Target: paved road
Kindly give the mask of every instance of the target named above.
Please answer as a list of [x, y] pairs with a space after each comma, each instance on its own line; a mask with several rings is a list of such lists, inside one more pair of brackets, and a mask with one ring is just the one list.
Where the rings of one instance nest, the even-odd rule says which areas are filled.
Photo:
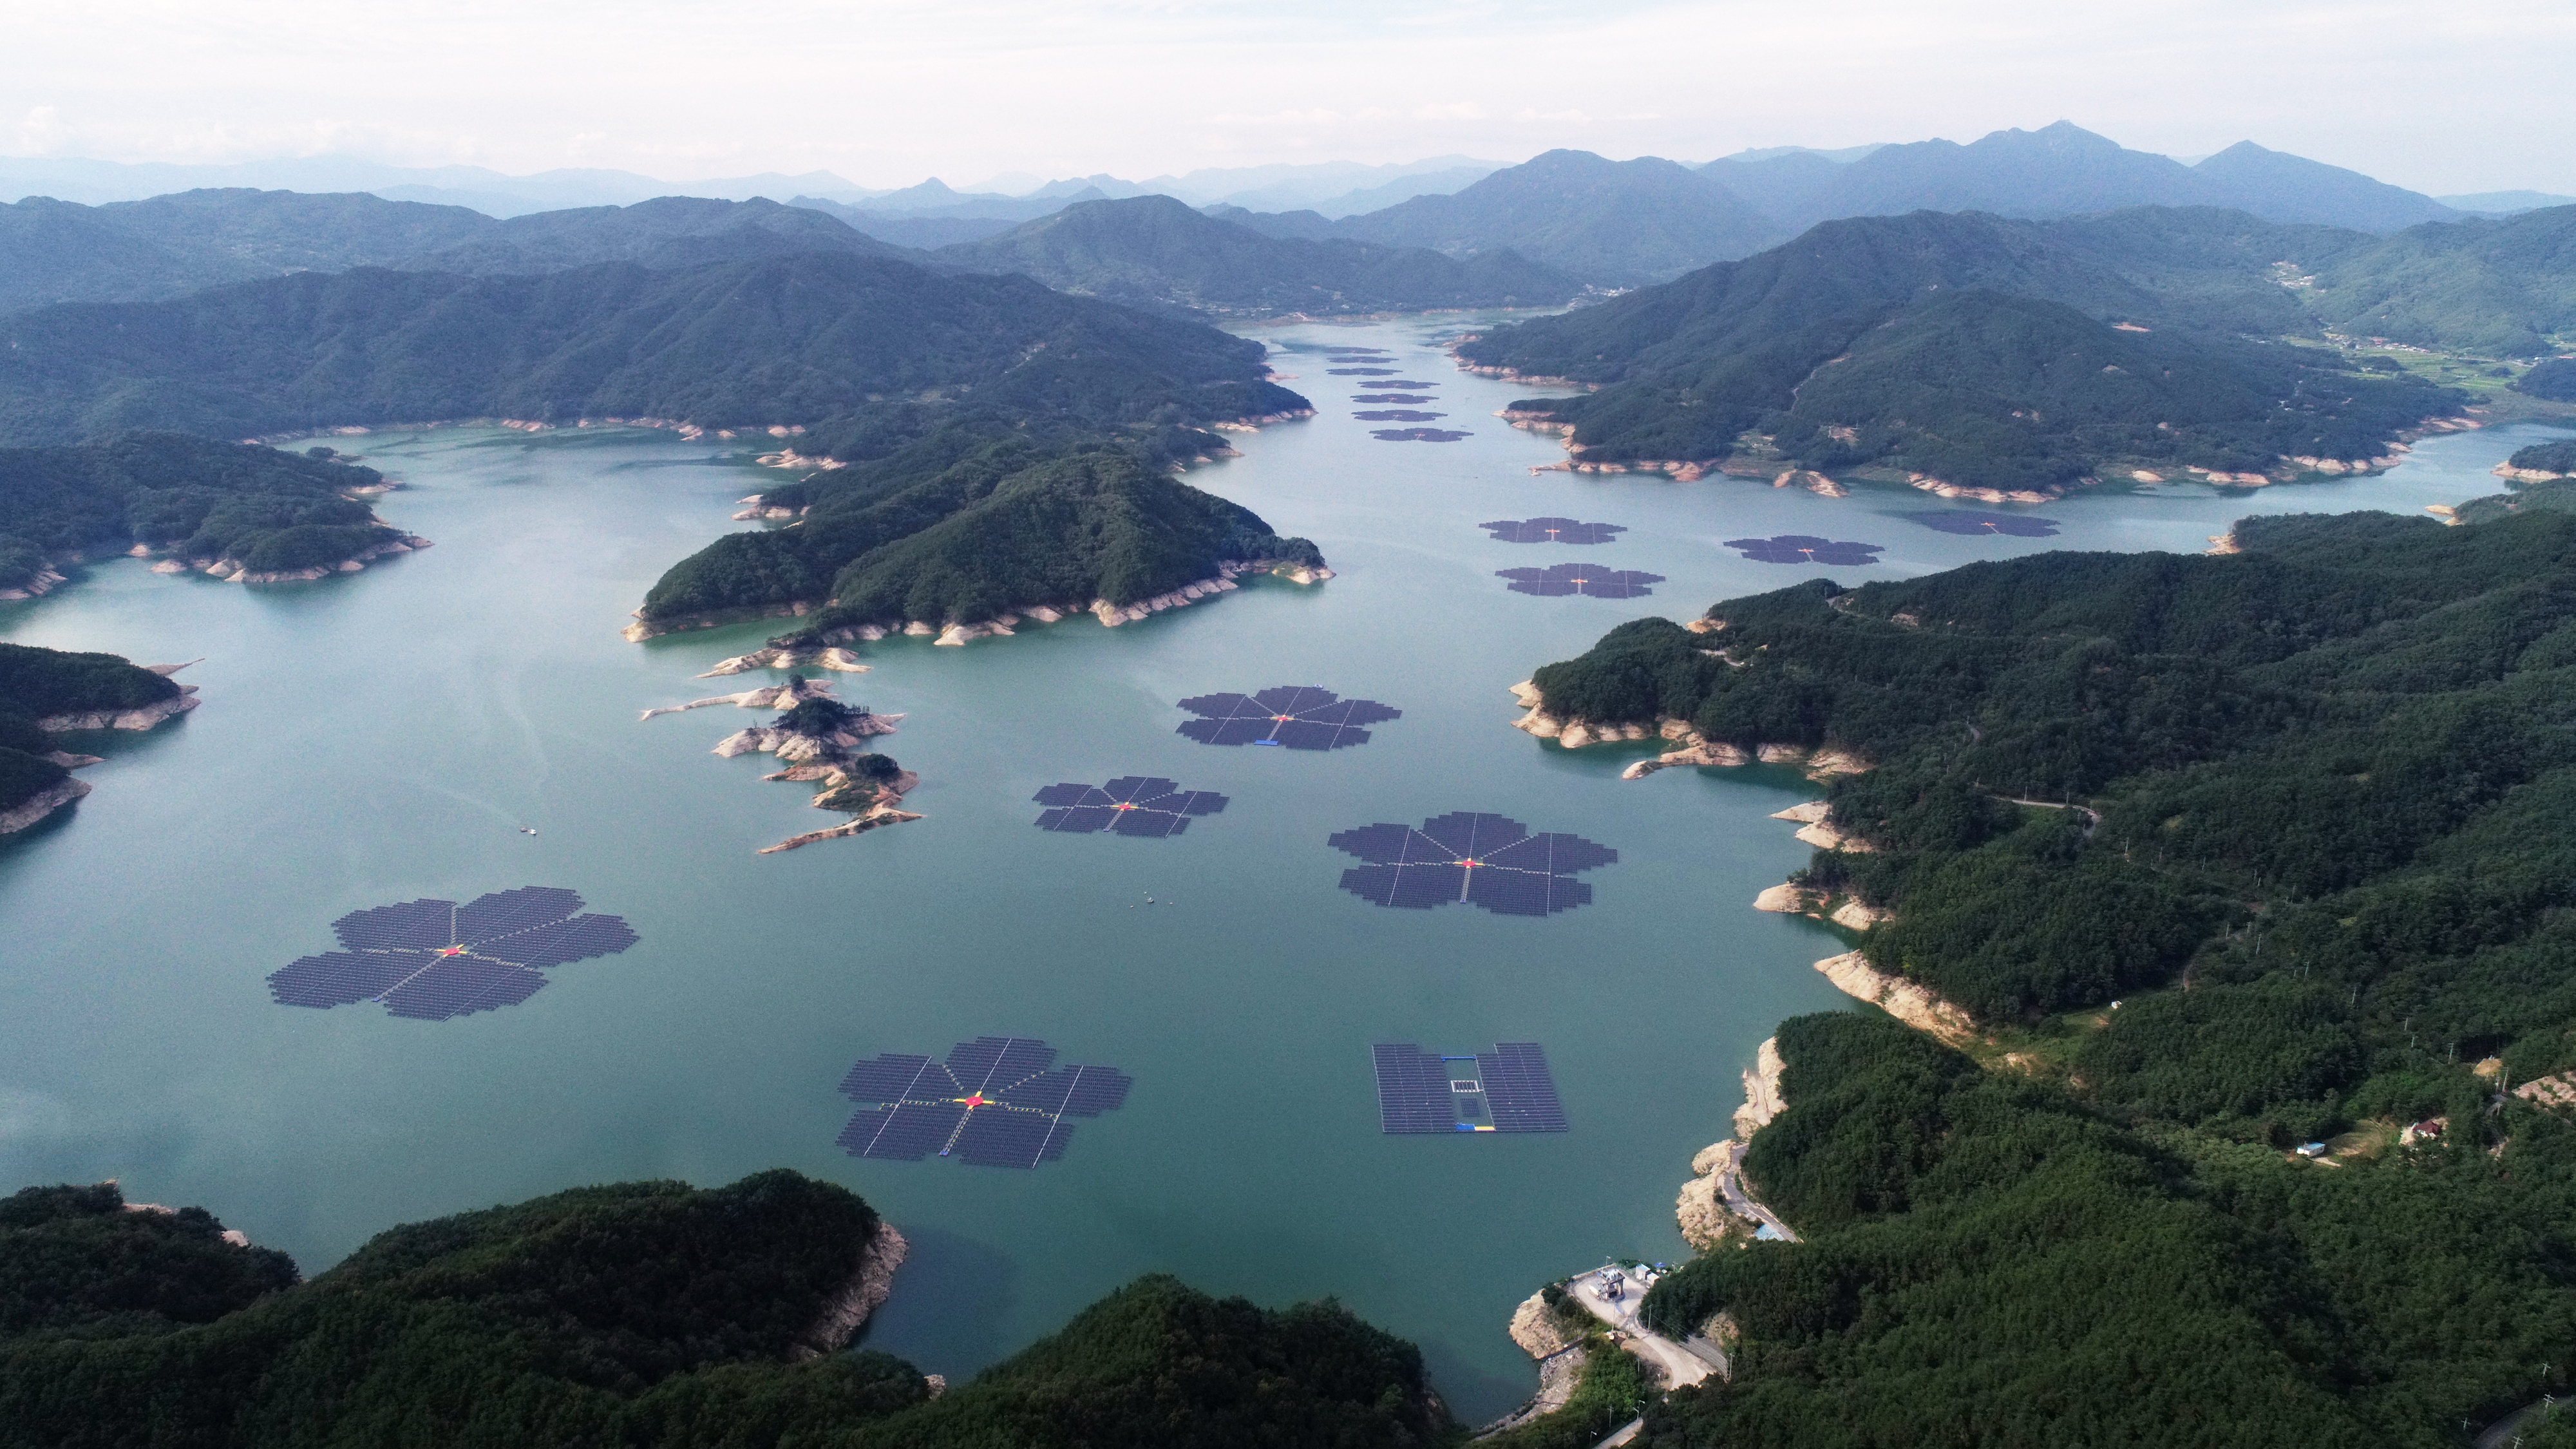
[[1727, 1206], [1738, 1215], [1768, 1226], [1783, 1240], [1795, 1242], [1800, 1240], [1797, 1234], [1766, 1207], [1751, 1197], [1744, 1185], [1741, 1170], [1746, 1144], [1740, 1141], [1732, 1141], [1727, 1144], [1717, 1175], [1720, 1192]]

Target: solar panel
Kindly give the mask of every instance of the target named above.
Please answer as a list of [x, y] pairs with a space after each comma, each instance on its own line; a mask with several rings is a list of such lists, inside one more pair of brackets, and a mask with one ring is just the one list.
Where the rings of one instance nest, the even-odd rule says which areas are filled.
[[890, 1053], [855, 1064], [841, 1081], [840, 1092], [863, 1105], [835, 1140], [852, 1156], [916, 1161], [935, 1153], [978, 1165], [1028, 1169], [1061, 1157], [1073, 1128], [1065, 1117], [1096, 1117], [1123, 1105], [1133, 1081], [1114, 1068], [1085, 1065], [1054, 1066], [1057, 1050], [1035, 1038], [985, 1036], [956, 1044], [941, 1063], [920, 1055]]
[[1354, 367], [1352, 368], [1331, 368], [1327, 371], [1332, 375], [1348, 375], [1381, 376], [1390, 375], [1397, 369], [1368, 367]]
[[1229, 798], [1213, 791], [1182, 791], [1174, 781], [1157, 777], [1120, 777], [1098, 787], [1066, 783], [1045, 787], [1034, 797], [1037, 803], [1055, 806], [1041, 813], [1036, 822], [1039, 828], [1064, 833], [1095, 833], [1105, 829], [1123, 835], [1159, 838], [1183, 833], [1191, 818], [1222, 812]]
[[1512, 581], [1507, 586], [1513, 591], [1542, 596], [1570, 596], [1578, 593], [1590, 597], [1618, 599], [1650, 596], [1650, 585], [1665, 581], [1664, 576], [1633, 570], [1617, 570], [1590, 563], [1563, 563], [1540, 568], [1519, 568], [1496, 571], [1496, 576]]
[[1438, 384], [1432, 382], [1415, 379], [1389, 379], [1381, 381], [1374, 381], [1360, 385], [1374, 391], [1403, 391], [1414, 392], [1425, 391], [1435, 388]]
[[1877, 553], [1884, 551], [1885, 546], [1865, 543], [1832, 541], [1820, 537], [1799, 535], [1782, 535], [1766, 539], [1751, 538], [1725, 541], [1723, 546], [1739, 550], [1743, 556], [1754, 561], [1789, 564], [1817, 564], [1843, 566], [1864, 566], [1878, 563]]
[[434, 1021], [524, 1002], [547, 983], [539, 968], [623, 952], [640, 939], [619, 916], [576, 914], [584, 902], [569, 889], [532, 886], [485, 894], [464, 905], [429, 898], [353, 912], [332, 924], [346, 950], [300, 958], [267, 977], [273, 1000], [281, 1004], [325, 1008], [376, 999], [396, 1016]]
[[1351, 396], [1350, 401], [1365, 404], [1417, 405], [1436, 401], [1432, 396], [1398, 392], [1359, 393]]
[[1176, 732], [1207, 745], [1273, 745], [1293, 749], [1326, 750], [1364, 744], [1371, 736], [1366, 726], [1400, 718], [1402, 711], [1373, 700], [1347, 699], [1316, 686], [1279, 686], [1253, 695], [1218, 693], [1181, 700], [1178, 707], [1203, 717], [1182, 722]]
[[1357, 420], [1377, 422], [1422, 422], [1435, 421], [1446, 416], [1446, 413], [1403, 409], [1382, 409], [1376, 410], [1355, 411], [1352, 415]]
[[446, 1020], [461, 1015], [523, 1002], [548, 983], [541, 973], [521, 966], [466, 955], [436, 958], [434, 963], [385, 992], [381, 998], [391, 1015], [424, 1020]]
[[1444, 430], [1426, 427], [1372, 430], [1371, 437], [1384, 441], [1417, 441], [1439, 443], [1454, 442], [1473, 435], [1469, 432]]
[[1380, 823], [1336, 833], [1327, 844], [1367, 863], [1343, 871], [1340, 887], [1377, 905], [1424, 910], [1452, 902], [1466, 902], [1498, 914], [1544, 916], [1591, 903], [1591, 887], [1571, 875], [1617, 861], [1617, 851], [1569, 834], [1532, 835], [1522, 823], [1493, 813], [1458, 812], [1426, 820], [1420, 828]]
[[1922, 526], [1947, 533], [1966, 535], [1995, 534], [2028, 537], [2054, 536], [2059, 532], [2058, 521], [2031, 515], [2006, 514], [1975, 510], [1937, 510], [1905, 513], [1897, 515]]
[[[1498, 1043], [1492, 1051], [1475, 1055], [1482, 1085], [1453, 1083], [1443, 1057], [1422, 1051], [1415, 1043], [1406, 1042], [1374, 1045], [1373, 1055], [1382, 1133], [1392, 1135], [1468, 1132], [1562, 1132], [1570, 1129], [1542, 1049], [1537, 1043]], [[1490, 1114], [1490, 1125], [1478, 1121]]]
[[1615, 542], [1614, 535], [1627, 531], [1624, 526], [1606, 523], [1582, 522], [1569, 518], [1544, 517], [1525, 520], [1498, 520], [1479, 524], [1498, 541], [1521, 543], [1562, 543], [1585, 546]]
[[411, 948], [435, 949], [453, 944], [455, 904], [451, 901], [425, 899], [353, 912], [333, 922], [333, 929], [343, 946], [353, 950]]
[[1562, 1132], [1570, 1129], [1543, 1052], [1538, 1042], [1497, 1043], [1494, 1052], [1477, 1056], [1486, 1096], [1491, 1106], [1495, 1130], [1505, 1132]]

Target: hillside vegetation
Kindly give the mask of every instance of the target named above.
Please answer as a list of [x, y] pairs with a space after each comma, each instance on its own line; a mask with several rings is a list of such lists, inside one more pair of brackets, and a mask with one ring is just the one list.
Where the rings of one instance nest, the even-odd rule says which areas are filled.
[[203, 1211], [127, 1213], [113, 1187], [30, 1189], [0, 1203], [0, 1445], [30, 1449], [270, 1449], [391, 1442], [462, 1446], [783, 1449], [787, 1446], [1012, 1446], [1313, 1444], [1410, 1446], [1447, 1438], [1448, 1422], [1425, 1387], [1418, 1352], [1326, 1302], [1277, 1311], [1199, 1295], [1166, 1278], [1145, 1278], [1088, 1309], [1060, 1332], [937, 1399], [913, 1367], [881, 1353], [834, 1354], [810, 1337], [878, 1231], [876, 1215], [850, 1192], [779, 1169], [710, 1191], [667, 1182], [596, 1187], [390, 1230], [307, 1284], [281, 1255], [227, 1244]]
[[180, 686], [161, 674], [134, 665], [121, 656], [0, 643], [0, 811], [11, 810], [65, 780], [68, 771], [50, 757], [57, 747], [37, 722], [49, 716], [138, 709], [178, 695]]
[[[1800, 1018], [1780, 1030], [1788, 1110], [1753, 1139], [1747, 1172], [1808, 1242], [1718, 1251], [1656, 1287], [1650, 1312], [1694, 1325], [1723, 1310], [1742, 1334], [1735, 1383], [1682, 1394], [1650, 1416], [1647, 1444], [1811, 1445], [2302, 1442], [2441, 1445], [2568, 1380], [2559, 1345], [2576, 1326], [2568, 1221], [2576, 1203], [2576, 1126], [2538, 1099], [2497, 1093], [2576, 1067], [2576, 516], [2534, 511], [2458, 528], [2376, 514], [2244, 520], [2233, 556], [2044, 554], [1846, 591], [1823, 581], [1714, 606], [1712, 633], [1640, 620], [1535, 677], [1549, 712], [1609, 720], [1683, 715], [1712, 740], [1831, 744], [1875, 764], [1829, 787], [1830, 825], [1871, 849], [1818, 851], [1801, 884], [1894, 913], [1860, 936], [1868, 962], [1965, 1006], [1992, 1036], [1975, 1062], [1882, 1019]], [[2282, 1149], [2331, 1140], [2332, 1162], [2298, 1162]], [[2400, 1127], [2441, 1118], [2408, 1146]]]
[[1462, 342], [1458, 355], [1473, 365], [1600, 386], [1591, 394], [1515, 404], [1516, 415], [1568, 424], [1584, 461], [1716, 460], [1757, 442], [1803, 467], [1836, 468], [1875, 464], [1980, 487], [2061, 487], [2114, 462], [2260, 472], [2285, 455], [2368, 458], [2409, 424], [2457, 408], [2457, 399], [2413, 377], [2359, 374], [2332, 350], [2266, 344], [2253, 338], [2313, 329], [2298, 300], [2268, 273], [2286, 230], [2221, 211], [2156, 209], [2050, 223], [1928, 213], [1827, 223], [1787, 246], [1561, 316], [1537, 319]]
[[806, 509], [805, 517], [781, 530], [727, 535], [668, 571], [647, 596], [640, 615], [650, 625], [800, 604], [828, 605], [808, 618], [804, 632], [817, 635], [854, 625], [981, 622], [1014, 608], [1045, 604], [1079, 611], [1101, 598], [1120, 607], [1215, 575], [1224, 563], [1260, 560], [1321, 564], [1310, 541], [1280, 538], [1252, 511], [1191, 487], [1171, 475], [1174, 455], [1215, 441], [1180, 429], [1145, 437], [1106, 436], [1086, 431], [1032, 432], [988, 416], [948, 421], [886, 455], [764, 494], [770, 502]]
[[1344, 239], [1318, 241], [1274, 238], [1161, 195], [1080, 203], [985, 240], [945, 247], [935, 255], [938, 263], [976, 272], [1016, 272], [1063, 291], [1146, 307], [1264, 316], [1295, 314], [1323, 316], [1473, 307], [1539, 307], [1561, 303], [1583, 290], [1574, 278], [1505, 249], [1457, 258], [1420, 246], [1388, 246]]
[[2473, 218], [2446, 224], [2417, 226], [2335, 258], [2317, 270], [2311, 303], [2326, 324], [2346, 334], [2495, 357], [2530, 358], [2556, 349], [2551, 339], [2576, 335], [2576, 206], [2562, 206], [2495, 220]]
[[260, 573], [333, 564], [401, 534], [375, 521], [369, 505], [347, 495], [351, 490], [383, 483], [378, 471], [346, 462], [171, 433], [136, 432], [81, 446], [0, 448], [0, 589], [23, 588], [50, 564], [140, 544], [200, 563], [233, 558]]
[[532, 277], [477, 278], [369, 269], [231, 285], [170, 302], [48, 307], [0, 320], [0, 436], [19, 441], [68, 441], [140, 425], [235, 437], [319, 426], [495, 416], [567, 421], [586, 415], [660, 416], [721, 428], [850, 417], [874, 398], [971, 395], [984, 406], [1107, 422], [1169, 408], [1177, 421], [1222, 418], [1303, 405], [1262, 378], [1260, 344], [1050, 291], [1021, 277], [938, 276], [904, 263], [854, 255], [805, 254], [668, 271], [615, 262]]
[[537, 213], [499, 220], [460, 206], [389, 200], [362, 193], [306, 193], [227, 188], [204, 189], [91, 207], [39, 197], [0, 206], [0, 312], [61, 302], [120, 302], [170, 298], [218, 285], [308, 270], [341, 271], [372, 265], [473, 275], [537, 273], [608, 261], [627, 261], [662, 269], [807, 251], [907, 255], [818, 211], [761, 200], [739, 202], [683, 197]]

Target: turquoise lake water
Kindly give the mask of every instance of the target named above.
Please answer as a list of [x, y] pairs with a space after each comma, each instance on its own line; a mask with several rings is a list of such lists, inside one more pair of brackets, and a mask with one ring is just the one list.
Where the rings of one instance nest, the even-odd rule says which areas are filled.
[[[1622, 621], [1825, 575], [1856, 583], [2056, 547], [2195, 550], [2246, 512], [2420, 507], [2498, 491], [2487, 469], [2539, 429], [2438, 437], [2381, 478], [2226, 495], [2188, 484], [2058, 502], [2059, 538], [1945, 535], [1896, 515], [1946, 506], [1910, 489], [1832, 499], [1740, 481], [1530, 473], [1562, 452], [1489, 416], [1524, 389], [1456, 373], [1436, 345], [1466, 324], [1455, 317], [1263, 332], [1321, 415], [1268, 429], [1192, 480], [1318, 542], [1341, 576], [1312, 589], [1273, 580], [1113, 631], [1085, 618], [952, 649], [903, 638], [861, 647], [874, 672], [831, 676], [842, 699], [910, 716], [885, 747], [921, 775], [921, 822], [769, 857], [757, 847], [834, 822], [760, 757], [716, 759], [711, 744], [763, 715], [718, 708], [638, 723], [637, 712], [778, 677], [691, 678], [775, 630], [758, 624], [630, 645], [616, 632], [659, 571], [726, 528], [737, 498], [777, 479], [722, 446], [638, 431], [540, 436], [464, 428], [377, 434], [348, 444], [406, 484], [379, 511], [436, 548], [318, 584], [246, 588], [111, 561], [49, 598], [0, 607], [0, 638], [195, 665], [204, 707], [153, 734], [91, 738], [93, 796], [0, 851], [0, 1185], [118, 1177], [132, 1200], [200, 1204], [316, 1272], [387, 1225], [604, 1180], [675, 1176], [708, 1185], [784, 1164], [857, 1189], [916, 1247], [867, 1342], [955, 1378], [1023, 1345], [1143, 1271], [1274, 1304], [1327, 1294], [1419, 1344], [1463, 1418], [1507, 1410], [1534, 1382], [1503, 1324], [1536, 1284], [1611, 1256], [1681, 1257], [1671, 1206], [1695, 1150], [1724, 1135], [1757, 1043], [1786, 1015], [1847, 1005], [1809, 964], [1846, 946], [1832, 929], [1747, 908], [1809, 854], [1771, 814], [1815, 793], [1791, 770], [1675, 771], [1619, 782], [1643, 746], [1568, 752], [1513, 731], [1509, 685]], [[526, 1005], [440, 1023], [272, 1005], [266, 973], [331, 944], [328, 922], [361, 906], [529, 885], [569, 885], [642, 935], [627, 954], [561, 967]], [[1023, 1034], [1136, 1079], [1123, 1109], [1079, 1124], [1064, 1159], [1031, 1172], [849, 1159], [832, 1142], [850, 1109], [834, 1086], [855, 1059]], [[1381, 909], [1340, 890], [1336, 830], [1484, 810], [1615, 847], [1589, 906], [1543, 919]], [[1406, 1039], [1443, 1052], [1542, 1042], [1573, 1127], [1564, 1135], [1380, 1136], [1368, 1047]], [[1307, 683], [1401, 707], [1367, 745], [1330, 753], [1201, 746], [1174, 733], [1184, 696]], [[1058, 835], [1032, 829], [1042, 785], [1158, 774], [1232, 801], [1173, 840]], [[1401, 377], [1430, 380], [1458, 444], [1378, 443], [1319, 354], [1325, 344], [1391, 348]], [[1493, 570], [1571, 560], [1667, 575], [1646, 600], [1542, 599], [1507, 592]], [[1786, 532], [1886, 545], [1880, 565], [1826, 569], [1751, 563], [1720, 541]], [[1630, 531], [1596, 549], [1500, 544], [1474, 525], [1539, 514], [1619, 523]]]

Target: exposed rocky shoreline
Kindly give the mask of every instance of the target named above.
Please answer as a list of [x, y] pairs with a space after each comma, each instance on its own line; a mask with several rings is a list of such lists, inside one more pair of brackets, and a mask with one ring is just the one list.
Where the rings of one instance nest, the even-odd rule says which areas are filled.
[[1760, 1224], [1731, 1211], [1725, 1202], [1723, 1174], [1757, 1131], [1770, 1123], [1786, 1105], [1779, 1083], [1784, 1066], [1775, 1038], [1766, 1038], [1757, 1049], [1756, 1067], [1741, 1074], [1746, 1099], [1733, 1115], [1734, 1134], [1699, 1151], [1691, 1161], [1693, 1176], [1681, 1189], [1676, 1204], [1676, 1221], [1686, 1241], [1701, 1251], [1750, 1238]]
[[[1034, 604], [1007, 610], [986, 621], [936, 623], [920, 620], [894, 620], [843, 626], [821, 634], [822, 644], [880, 640], [891, 636], [928, 637], [937, 645], [961, 646], [977, 638], [1008, 637], [1028, 622], [1052, 624], [1086, 613], [1113, 628], [1242, 587], [1237, 579], [1265, 573], [1299, 585], [1313, 585], [1337, 576], [1331, 568], [1275, 559], [1222, 562], [1219, 574], [1122, 606], [1100, 597], [1088, 603]], [[634, 621], [621, 632], [634, 643], [685, 630], [715, 627], [762, 617], [804, 617], [820, 605], [799, 602], [756, 609], [733, 609], [647, 621], [638, 610]], [[774, 647], [741, 658], [754, 661], [766, 653], [789, 658], [811, 652]], [[828, 668], [846, 668], [850, 665], [823, 664]], [[743, 662], [744, 669], [763, 666]], [[719, 666], [717, 672], [739, 672]]]
[[1666, 716], [1650, 727], [1640, 723], [1607, 723], [1559, 718], [1546, 712], [1541, 695], [1532, 681], [1524, 681], [1509, 687], [1525, 711], [1511, 726], [1569, 749], [1659, 739], [1676, 746], [1653, 759], [1633, 761], [1622, 773], [1622, 780], [1636, 780], [1672, 766], [1737, 767], [1758, 763], [1803, 766], [1811, 780], [1866, 772], [1871, 765], [1849, 752], [1829, 746], [1815, 747], [1786, 743], [1760, 743], [1750, 749], [1729, 743], [1704, 739], [1686, 720]]
[[0, 812], [0, 835], [14, 833], [40, 822], [56, 810], [89, 794], [93, 787], [85, 781], [66, 778], [13, 807]]
[[800, 1335], [790, 1354], [791, 1361], [810, 1361], [844, 1349], [874, 1313], [891, 1295], [894, 1274], [908, 1256], [909, 1243], [891, 1224], [880, 1220], [862, 1254], [857, 1271], [829, 1301], [813, 1325]]

